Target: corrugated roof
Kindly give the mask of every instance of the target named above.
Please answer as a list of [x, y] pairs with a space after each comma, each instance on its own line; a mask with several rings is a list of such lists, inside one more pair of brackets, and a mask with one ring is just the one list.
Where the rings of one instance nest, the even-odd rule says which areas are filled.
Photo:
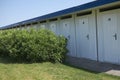
[[45, 15], [41, 16], [31, 19], [20, 22], [6, 26], [5, 26], [0, 29], [3, 29], [10, 28], [14, 26], [18, 26], [24, 24], [30, 23], [34, 22], [48, 19], [60, 16], [67, 14], [73, 13], [74, 12], [83, 10], [96, 7], [107, 4], [115, 2], [120, 1], [120, 0], [97, 0], [95, 1], [81, 5], [74, 7], [66, 9], [52, 13]]

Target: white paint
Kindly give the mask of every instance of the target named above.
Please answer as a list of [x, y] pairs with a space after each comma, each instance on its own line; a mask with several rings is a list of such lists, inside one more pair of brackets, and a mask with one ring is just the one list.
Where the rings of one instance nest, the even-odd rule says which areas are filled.
[[97, 60], [97, 56], [96, 41], [96, 32], [95, 19], [95, 15], [93, 14], [89, 14], [91, 15], [79, 16], [81, 17], [76, 17], [75, 21], [76, 25], [76, 39], [77, 45], [76, 43], [77, 47], [77, 57], [88, 58], [88, 59]]
[[69, 49], [68, 55], [75, 57], [76, 57], [76, 51], [75, 38], [75, 28], [73, 18], [69, 18], [71, 19], [65, 19], [60, 21], [60, 27], [59, 28], [60, 32], [59, 30], [60, 34], [61, 35], [62, 35], [66, 37], [68, 41], [67, 45], [68, 51]]
[[[80, 47], [78, 48], [80, 52], [78, 52], [78, 56], [84, 57], [85, 58], [89, 58], [90, 55], [88, 54], [90, 50], [89, 49], [90, 46], [89, 45], [90, 42], [89, 37], [90, 36], [89, 32], [88, 19], [89, 18], [83, 18], [78, 20], [78, 24], [77, 27], [78, 25], [77, 30], [77, 36], [79, 40], [78, 44], [76, 44]], [[78, 30], [79, 30], [79, 31], [78, 32]]]
[[44, 28], [46, 28], [46, 25], [44, 24], [40, 24], [40, 28], [46, 29]]
[[27, 26], [26, 29], [29, 30], [30, 28], [30, 26]]
[[17, 26], [16, 30], [20, 30], [19, 26], [18, 28]]
[[37, 24], [33, 25], [32, 24], [32, 28], [36, 30], [37, 30]]
[[[120, 44], [120, 38], [118, 37], [120, 33], [119, 29], [120, 25], [118, 25], [118, 20], [120, 16], [118, 16], [118, 10], [114, 10], [112, 11], [107, 11], [99, 13], [98, 16], [99, 20], [98, 18], [99, 23], [98, 26], [99, 37], [98, 35], [99, 41], [99, 48], [98, 46], [99, 50], [99, 60], [102, 61], [111, 63], [120, 64], [120, 47], [119, 42]], [[100, 51], [101, 50], [103, 51]]]
[[26, 28], [24, 27], [19, 28], [22, 30], [23, 30]]
[[[118, 41], [116, 35], [117, 37], [117, 23], [116, 25], [117, 20], [116, 22], [117, 16], [114, 14], [108, 14], [103, 16], [102, 15], [102, 19], [103, 23], [102, 21], [103, 25], [103, 32], [104, 36], [103, 34], [104, 44], [104, 51], [105, 55], [103, 56], [105, 56], [104, 60], [108, 62], [113, 62], [114, 63], [118, 62], [117, 50], [118, 44], [117, 43]], [[116, 36], [116, 40], [115, 38]]]
[[49, 29], [53, 32], [58, 35], [58, 30], [59, 32], [58, 27], [59, 29], [58, 21], [52, 21], [54, 22], [49, 22]]
[[51, 26], [50, 27], [51, 31], [54, 31], [52, 32], [56, 33], [56, 25], [57, 24], [53, 23], [49, 25]]

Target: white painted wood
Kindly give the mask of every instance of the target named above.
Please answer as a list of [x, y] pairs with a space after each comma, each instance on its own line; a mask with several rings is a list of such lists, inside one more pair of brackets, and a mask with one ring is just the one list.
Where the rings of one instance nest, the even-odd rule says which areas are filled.
[[46, 24], [43, 24], [40, 25], [40, 23], [36, 23], [38, 24], [32, 25], [32, 29], [33, 28], [37, 30], [41, 28], [42, 27], [44, 27], [44, 25], [46, 26]]
[[61, 25], [62, 30], [60, 31], [62, 31], [61, 34], [66, 37], [68, 41], [67, 46], [68, 51], [69, 50], [68, 54], [69, 53], [68, 55], [72, 54], [71, 53], [71, 47], [73, 47], [69, 45], [72, 44], [71, 41], [70, 36], [71, 38], [70, 33], [70, 22], [68, 21], [64, 22], [62, 22]]
[[18, 28], [17, 26], [16, 30], [20, 30], [19, 26]]
[[117, 28], [118, 36], [117, 35], [118, 39], [118, 51], [119, 49], [118, 56], [118, 64], [120, 64], [120, 8], [117, 13], [118, 14], [117, 19], [117, 24], [118, 24]]
[[76, 57], [76, 51], [75, 38], [75, 30], [74, 19], [72, 18], [68, 19], [65, 19], [60, 21], [59, 33], [60, 31], [59, 35], [62, 35], [66, 37], [68, 41], [67, 46], [67, 48], [69, 51], [67, 55], [71, 56]]
[[117, 18], [116, 14], [107, 14], [102, 16], [103, 25], [103, 29], [104, 35], [103, 34], [104, 44], [104, 50], [105, 56], [104, 54], [105, 58], [105, 61], [110, 62], [117, 63], [118, 61], [118, 59], [117, 56], [118, 58], [117, 53], [117, 45], [118, 47], [117, 42], [118, 42], [116, 37], [116, 40], [115, 38], [117, 34], [117, 26], [116, 21], [117, 23], [116, 18]]
[[49, 25], [51, 26], [50, 27], [51, 31], [54, 31], [52, 32], [56, 33], [56, 25], [57, 24], [53, 23]]
[[46, 28], [46, 24], [40, 24], [40, 28], [45, 29]]
[[21, 26], [21, 30], [24, 30], [26, 28], [22, 27]]
[[58, 30], [59, 24], [58, 26], [58, 21], [52, 21], [54, 22], [49, 22], [49, 29], [53, 32], [58, 35]]
[[37, 24], [33, 25], [32, 24], [32, 28], [36, 30], [37, 30]]
[[29, 30], [30, 28], [30, 26], [27, 26], [26, 29]]
[[89, 49], [90, 45], [89, 47], [90, 40], [89, 42], [89, 37], [90, 33], [89, 35], [89, 29], [88, 24], [89, 26], [88, 22], [88, 18], [81, 18], [83, 19], [79, 19], [79, 24], [78, 22], [79, 26], [78, 29], [79, 27], [79, 34], [78, 32], [79, 36], [79, 42], [80, 40], [79, 46], [80, 48], [78, 49], [82, 52], [79, 53], [81, 53], [81, 57], [88, 58], [89, 58], [90, 55], [88, 54], [90, 50]]
[[[119, 25], [118, 20], [119, 20], [118, 17], [120, 17], [118, 14], [118, 10], [110, 10], [112, 11], [107, 11], [99, 13], [98, 16], [99, 20], [98, 18], [98, 28], [99, 28], [98, 30], [99, 34], [98, 38], [99, 38], [98, 42], [99, 46], [98, 49], [99, 47], [99, 60], [102, 61], [111, 63], [120, 64], [120, 56], [119, 58], [120, 54], [120, 47], [119, 42], [120, 44], [120, 38], [118, 37], [120, 33], [119, 28], [120, 30], [118, 23]], [[100, 51], [101, 50], [103, 51]]]
[[96, 39], [96, 32], [95, 19], [95, 15], [93, 14], [89, 14], [91, 15], [79, 16], [81, 17], [76, 17], [75, 21], [76, 25], [76, 37], [77, 45], [76, 43], [77, 47], [76, 46], [77, 49], [77, 57], [88, 58], [88, 59], [97, 60], [97, 54]]

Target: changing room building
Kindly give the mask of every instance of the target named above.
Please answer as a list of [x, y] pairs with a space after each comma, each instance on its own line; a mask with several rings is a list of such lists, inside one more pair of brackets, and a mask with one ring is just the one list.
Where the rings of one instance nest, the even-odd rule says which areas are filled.
[[67, 54], [69, 56], [79, 58], [83, 58], [97, 61], [102, 62], [106, 62], [120, 65], [120, 0], [98, 0], [70, 8], [56, 12], [45, 15], [28, 20], [20, 22], [6, 26], [2, 27], [1, 30], [12, 29], [19, 29], [19, 30], [32, 28], [39, 29], [44, 28], [48, 29], [52, 31], [56, 34], [65, 36], [68, 40], [68, 44], [67, 47], [69, 51]]

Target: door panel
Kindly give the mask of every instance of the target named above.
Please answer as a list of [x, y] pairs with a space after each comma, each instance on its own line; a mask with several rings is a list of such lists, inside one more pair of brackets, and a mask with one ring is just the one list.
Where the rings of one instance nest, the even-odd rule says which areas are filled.
[[54, 32], [55, 34], [56, 32], [56, 24], [55, 23], [51, 23], [50, 26], [50, 30]]
[[46, 27], [46, 25], [45, 24], [41, 24], [40, 27], [41, 28], [45, 29]]
[[75, 30], [74, 21], [73, 20], [75, 19], [71, 18], [69, 19], [65, 19], [60, 21], [60, 25], [59, 30], [60, 33], [58, 34], [65, 36], [67, 39], [67, 47], [68, 51], [67, 55], [71, 56], [76, 57], [76, 50], [75, 37]]
[[88, 58], [89, 58], [89, 34], [88, 23], [88, 19], [86, 18], [82, 18], [84, 19], [79, 19], [79, 37], [80, 45], [79, 43], [80, 47], [81, 48], [79, 48], [81, 52], [79, 53], [81, 53], [81, 57]]
[[103, 34], [103, 39], [104, 43], [103, 41], [104, 51], [104, 61], [108, 62], [117, 63], [118, 63], [118, 55], [117, 57], [118, 51], [118, 40], [117, 25], [117, 15], [115, 14], [106, 14], [102, 15], [102, 20], [103, 28], [103, 32], [104, 36]]
[[97, 54], [96, 39], [96, 31], [95, 20], [95, 16], [93, 15], [88, 15], [84, 16], [76, 17], [75, 21], [76, 25], [76, 37], [77, 45], [76, 43], [77, 47], [77, 57], [90, 59], [95, 60], [97, 60]]
[[[68, 40], [67, 45], [67, 49], [71, 50], [71, 44], [70, 46], [71, 42], [71, 38], [69, 37], [71, 37], [70, 32], [70, 22], [66, 21], [67, 22], [63, 22], [63, 33], [64, 35], [67, 39]], [[71, 54], [71, 51], [69, 51], [69, 54]]]

